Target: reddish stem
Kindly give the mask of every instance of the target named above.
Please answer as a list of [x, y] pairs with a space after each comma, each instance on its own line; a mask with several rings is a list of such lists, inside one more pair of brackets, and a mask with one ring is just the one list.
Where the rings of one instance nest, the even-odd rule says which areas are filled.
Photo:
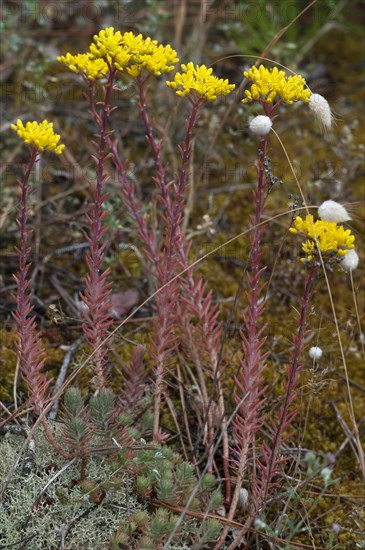
[[[139, 107], [146, 130], [146, 136], [150, 145], [155, 164], [157, 175], [155, 180], [159, 187], [161, 192], [162, 203], [165, 209], [164, 218], [166, 224], [164, 246], [160, 248], [156, 260], [156, 271], [158, 279], [162, 286], [166, 285], [174, 275], [178, 266], [176, 255], [176, 248], [187, 264], [185, 251], [183, 247], [180, 230], [181, 220], [184, 204], [184, 196], [186, 187], [187, 169], [191, 148], [192, 133], [196, 123], [198, 110], [203, 100], [195, 101], [188, 120], [185, 138], [181, 147], [182, 163], [180, 174], [177, 182], [174, 186], [175, 193], [172, 201], [169, 192], [169, 186], [165, 181], [166, 167], [162, 165], [161, 154], [161, 143], [154, 138], [152, 126], [148, 115], [146, 99], [146, 91], [148, 79], [139, 77], [137, 81], [139, 90]], [[155, 382], [154, 437], [158, 438], [160, 410], [163, 384], [167, 369], [167, 361], [173, 345], [172, 339], [168, 337], [176, 318], [176, 308], [178, 304], [178, 295], [176, 283], [172, 283], [157, 295], [157, 314], [158, 320], [155, 326], [156, 334], [152, 356], [155, 362]]]
[[283, 435], [285, 431], [291, 425], [296, 413], [289, 413], [290, 406], [296, 395], [295, 388], [298, 374], [301, 368], [299, 361], [300, 356], [303, 349], [306, 326], [306, 322], [310, 300], [312, 293], [313, 285], [317, 272], [317, 266], [313, 265], [307, 277], [304, 292], [302, 299], [298, 333], [294, 337], [294, 352], [292, 358], [292, 362], [288, 370], [288, 380], [286, 385], [285, 400], [281, 408], [279, 423], [274, 436], [270, 451], [264, 449], [264, 457], [269, 455], [268, 463], [261, 466], [262, 478], [261, 493], [256, 501], [252, 504], [251, 509], [244, 526], [236, 536], [236, 542], [232, 543], [229, 548], [232, 550], [238, 546], [240, 541], [250, 528], [257, 513], [264, 505], [269, 492], [273, 477], [279, 473], [278, 462], [279, 464], [279, 454], [284, 437]]
[[146, 95], [147, 89], [147, 85], [150, 77], [150, 73], [147, 77], [138, 76], [137, 81], [139, 96], [139, 101], [138, 105], [145, 127], [147, 133], [146, 136], [151, 148], [157, 172], [157, 181], [161, 189], [164, 200], [168, 200], [168, 188], [165, 183], [165, 175], [166, 167], [163, 166], [161, 158], [161, 144], [160, 140], [155, 140], [153, 133], [153, 128], [149, 118], [147, 107], [147, 99]]
[[[204, 377], [204, 369], [207, 354], [210, 367], [209, 373], [216, 382], [218, 391], [219, 411], [222, 419], [223, 439], [223, 463], [226, 482], [226, 500], [230, 502], [230, 482], [228, 462], [228, 436], [225, 425], [223, 396], [218, 371], [218, 352], [220, 336], [220, 326], [215, 326], [216, 311], [211, 304], [211, 296], [205, 297], [201, 279], [195, 280], [190, 270], [186, 272], [187, 284], [182, 290], [184, 295], [190, 302], [189, 312], [184, 311], [185, 322], [179, 324], [182, 328], [197, 369], [203, 399], [205, 420], [207, 424], [207, 439], [208, 461], [211, 456], [214, 446], [214, 430], [212, 408], [212, 399], [209, 398]], [[156, 180], [160, 187], [162, 196], [162, 201], [165, 208], [166, 231], [164, 255], [159, 260], [159, 267], [157, 271], [161, 273], [161, 265], [163, 266], [161, 284], [166, 283], [175, 273], [178, 263], [176, 252], [180, 258], [179, 262], [183, 269], [187, 268], [189, 264], [181, 230], [181, 225], [183, 213], [188, 172], [188, 164], [191, 152], [192, 134], [198, 118], [198, 111], [204, 101], [200, 98], [191, 101], [192, 107], [187, 121], [185, 138], [180, 148], [182, 160], [180, 172], [174, 187], [175, 192], [172, 201], [169, 196], [164, 182], [165, 168], [161, 166], [160, 147], [160, 142], [155, 142], [147, 111], [145, 91], [145, 81], [140, 81], [140, 108], [147, 132], [147, 137], [152, 149], [158, 176]], [[165, 294], [158, 297], [158, 311], [166, 311], [168, 307], [166, 301], [171, 290]], [[194, 332], [193, 337], [189, 319], [196, 316], [200, 319], [199, 330]], [[163, 381], [163, 367], [160, 361], [160, 368], [156, 370], [157, 380], [156, 387]], [[164, 322], [159, 322], [159, 332], [166, 330]], [[176, 322], [176, 312], [173, 307], [172, 312], [173, 317], [172, 322]], [[160, 403], [160, 394], [157, 390], [156, 397], [156, 402]], [[156, 403], [155, 418], [157, 418], [157, 405]], [[198, 336], [199, 342], [195, 340]], [[155, 429], [158, 424], [156, 420]]]
[[[137, 224], [140, 237], [145, 244], [147, 255], [155, 269], [155, 274], [162, 286], [168, 282], [179, 266], [188, 267], [188, 259], [180, 229], [183, 213], [188, 170], [188, 163], [191, 151], [192, 134], [197, 120], [198, 111], [204, 100], [198, 99], [192, 100], [192, 108], [187, 122], [185, 138], [180, 148], [182, 159], [181, 169], [174, 187], [175, 192], [172, 199], [169, 194], [169, 186], [165, 182], [166, 167], [161, 162], [161, 142], [154, 138], [154, 131], [148, 114], [146, 94], [148, 78], [140, 77], [137, 81], [139, 92], [139, 107], [146, 130], [146, 136], [150, 145], [155, 164], [157, 176], [155, 180], [160, 189], [164, 213], [165, 231], [164, 248], [157, 247], [154, 233], [148, 231], [146, 220], [141, 214], [141, 209], [135, 194], [134, 185], [128, 181], [125, 165], [121, 162], [118, 154], [116, 142], [110, 144], [113, 159], [123, 186], [124, 199]], [[156, 337], [152, 353], [155, 363], [156, 389], [155, 394], [155, 415], [154, 434], [157, 434], [159, 427], [158, 419], [162, 396], [161, 391], [165, 375], [167, 359], [171, 341], [168, 337], [176, 320], [176, 309], [178, 294], [175, 283], [171, 285], [159, 293], [157, 300], [157, 322], [155, 327]], [[215, 371], [218, 367], [219, 326], [213, 330], [215, 311], [203, 296], [201, 280], [196, 281], [189, 270], [187, 274], [188, 292], [182, 290], [189, 298], [194, 309], [192, 316], [198, 315], [200, 321], [202, 346], [195, 345], [195, 355], [202, 353], [201, 346], [207, 350], [214, 379], [218, 378]], [[212, 404], [205, 389], [205, 382], [201, 388], [204, 395], [205, 413], [208, 424], [209, 453], [213, 448], [213, 426], [211, 408]], [[224, 428], [224, 469], [227, 487], [226, 498], [230, 500], [230, 485], [228, 463], [228, 436]], [[224, 414], [224, 401], [220, 397], [219, 402], [220, 412], [223, 420]], [[218, 383], [218, 392], [221, 397], [220, 383]], [[203, 379], [202, 371], [199, 378]], [[176, 252], [180, 259], [176, 258]]]
[[317, 266], [314, 264], [311, 268], [306, 278], [305, 286], [303, 296], [301, 302], [301, 308], [298, 333], [294, 335], [294, 351], [291, 364], [288, 370], [288, 378], [285, 390], [285, 400], [280, 410], [279, 421], [271, 447], [270, 460], [267, 468], [264, 468], [265, 477], [264, 481], [265, 489], [262, 500], [263, 504], [267, 497], [271, 481], [277, 470], [278, 457], [283, 440], [283, 434], [291, 425], [295, 417], [295, 413], [289, 413], [290, 406], [296, 395], [296, 385], [298, 374], [302, 366], [298, 363], [304, 346], [304, 341], [308, 309], [317, 272]]
[[27, 245], [28, 239], [27, 221], [28, 215], [29, 178], [35, 164], [39, 157], [38, 152], [32, 147], [31, 156], [23, 180], [19, 184], [21, 190], [20, 207], [20, 216], [17, 221], [20, 231], [20, 246], [17, 250], [19, 254], [19, 271], [14, 277], [17, 284], [17, 293], [16, 297], [17, 309], [13, 316], [18, 325], [18, 342], [17, 347], [20, 369], [26, 383], [29, 396], [29, 400], [37, 415], [41, 414], [47, 400], [49, 382], [42, 372], [44, 364], [44, 353], [42, 348], [40, 336], [36, 328], [35, 317], [31, 314], [33, 307], [30, 302], [30, 294], [29, 289], [30, 281], [27, 277], [30, 265], [28, 261], [30, 249]]
[[111, 290], [111, 284], [107, 280], [110, 270], [101, 271], [104, 254], [104, 250], [107, 242], [102, 243], [102, 239], [107, 229], [102, 225], [107, 214], [104, 210], [103, 205], [106, 197], [104, 189], [107, 178], [104, 174], [107, 142], [109, 138], [107, 128], [110, 112], [110, 97], [116, 72], [114, 68], [110, 68], [108, 80], [104, 90], [104, 98], [102, 103], [101, 114], [97, 113], [94, 102], [95, 96], [95, 88], [90, 84], [90, 110], [100, 129], [97, 158], [94, 158], [96, 165], [96, 185], [92, 187], [93, 195], [93, 203], [87, 218], [90, 228], [90, 235], [87, 239], [90, 245], [90, 251], [85, 255], [89, 271], [86, 277], [86, 290], [81, 296], [88, 309], [84, 315], [85, 320], [83, 327], [87, 340], [93, 351], [93, 366], [96, 374], [98, 387], [103, 387], [107, 385], [106, 363], [109, 347], [108, 330], [112, 322], [110, 312], [111, 304], [110, 300]]
[[30, 250], [27, 246], [28, 237], [27, 224], [28, 215], [27, 204], [29, 189], [29, 178], [34, 166], [38, 159], [38, 154], [36, 150], [32, 148], [30, 161], [29, 161], [24, 178], [19, 184], [21, 190], [20, 209], [19, 207], [20, 217], [17, 221], [20, 229], [20, 249], [18, 250], [19, 254], [19, 272], [17, 276], [18, 289], [17, 290], [17, 309], [19, 318], [21, 322], [22, 327], [29, 312], [28, 309], [25, 305], [27, 293], [27, 288], [29, 284], [27, 281], [27, 273], [29, 269], [29, 265], [27, 265]]
[[[199, 108], [203, 101], [200, 99], [193, 102], [193, 106], [188, 119], [186, 133], [184, 141], [180, 149], [181, 150], [182, 162], [179, 176], [177, 182], [174, 186], [175, 194], [171, 206], [169, 203], [165, 203], [167, 223], [166, 234], [167, 253], [171, 263], [176, 249], [184, 265], [184, 268], [188, 267], [188, 261], [185, 249], [183, 243], [183, 237], [180, 231], [185, 200], [185, 192], [187, 184], [187, 175], [188, 163], [191, 151], [192, 134], [197, 121]], [[171, 267], [171, 276], [173, 269], [176, 265]], [[189, 281], [193, 283], [193, 278]], [[192, 284], [189, 287], [193, 288]]]
[[[265, 306], [265, 301], [260, 302], [260, 297], [265, 285], [260, 282], [265, 269], [260, 267], [261, 256], [261, 244], [264, 228], [260, 226], [265, 200], [264, 192], [265, 188], [265, 178], [264, 165], [267, 143], [267, 136], [262, 136], [261, 141], [257, 187], [255, 193], [255, 214], [252, 220], [254, 231], [251, 247], [250, 260], [251, 273], [248, 277], [250, 291], [246, 294], [248, 302], [248, 311], [243, 317], [246, 333], [241, 332], [243, 355], [240, 359], [241, 367], [238, 378], [236, 382], [240, 392], [236, 397], [237, 404], [241, 402], [237, 416], [233, 421], [236, 444], [236, 450], [239, 454], [236, 484], [227, 518], [228, 522], [232, 520], [236, 511], [244, 477], [250, 455], [253, 451], [255, 440], [255, 436], [262, 424], [264, 418], [259, 414], [263, 400], [262, 395], [265, 389], [262, 375], [265, 368], [265, 361], [267, 354], [261, 351], [266, 339], [262, 336], [266, 325], [260, 325]], [[230, 527], [226, 526], [213, 550], [218, 550], [222, 547]], [[255, 492], [252, 490], [252, 499]]]
[[[112, 156], [112, 160], [117, 170], [119, 179], [122, 185], [124, 199], [128, 208], [131, 212], [139, 230], [139, 236], [145, 244], [147, 248], [147, 255], [153, 265], [157, 262], [156, 254], [156, 242], [153, 234], [149, 232], [146, 219], [142, 213], [141, 207], [135, 193], [135, 187], [133, 183], [129, 181], [127, 174], [127, 165], [121, 161], [117, 146], [117, 141], [112, 139], [109, 135], [105, 135], [106, 143], [110, 150]], [[99, 127], [101, 126], [101, 121], [99, 113], [95, 110], [95, 82], [88, 80], [89, 92], [87, 96], [89, 104], [89, 110], [94, 120]]]

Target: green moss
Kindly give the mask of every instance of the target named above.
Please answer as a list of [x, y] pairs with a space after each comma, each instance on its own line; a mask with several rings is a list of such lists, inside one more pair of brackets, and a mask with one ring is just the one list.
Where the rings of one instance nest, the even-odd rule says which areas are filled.
[[[17, 354], [16, 347], [18, 338], [16, 330], [9, 331], [3, 328], [0, 332], [0, 346], [1, 350], [0, 361], [0, 399], [6, 403], [13, 401], [13, 387], [14, 379], [17, 363]], [[42, 342], [45, 354], [45, 372], [49, 372], [50, 378], [55, 378], [63, 361], [65, 353], [60, 347], [60, 341], [55, 346], [48, 338], [43, 338]]]
[[1, 349], [0, 362], [0, 400], [6, 403], [12, 401], [13, 387], [14, 377], [17, 360], [16, 344], [17, 342], [17, 334], [3, 329], [0, 332], [0, 345]]

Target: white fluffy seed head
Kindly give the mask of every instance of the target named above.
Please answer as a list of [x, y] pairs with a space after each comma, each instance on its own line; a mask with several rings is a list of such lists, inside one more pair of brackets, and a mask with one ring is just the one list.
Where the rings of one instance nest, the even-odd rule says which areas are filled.
[[315, 94], [311, 94], [309, 101], [309, 108], [323, 128], [328, 129], [332, 128], [332, 115], [330, 107], [327, 101], [324, 97], [319, 94], [313, 93]]
[[268, 134], [271, 129], [272, 125], [272, 123], [271, 119], [267, 116], [262, 115], [258, 115], [252, 119], [249, 125], [249, 127], [252, 133], [256, 135], [261, 136]]
[[352, 250], [348, 250], [346, 254], [341, 261], [341, 266], [342, 266], [344, 270], [349, 272], [354, 270], [358, 267], [359, 261], [359, 257], [357, 253], [354, 249], [350, 249]]
[[327, 200], [322, 203], [318, 209], [318, 214], [321, 219], [325, 221], [333, 222], [338, 223], [344, 222], [350, 220], [351, 218], [345, 207], [341, 204], [335, 201], [331, 200]]
[[310, 358], [311, 358], [315, 360], [319, 360], [322, 356], [323, 352], [321, 348], [317, 346], [314, 346], [310, 348], [309, 353]]

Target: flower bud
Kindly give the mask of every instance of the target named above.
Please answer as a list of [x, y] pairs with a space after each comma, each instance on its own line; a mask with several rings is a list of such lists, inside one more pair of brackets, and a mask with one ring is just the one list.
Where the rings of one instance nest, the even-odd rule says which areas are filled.
[[249, 495], [248, 491], [244, 488], [241, 488], [240, 490], [238, 502], [238, 508], [243, 512], [247, 510], [248, 509], [249, 501]]
[[321, 470], [321, 474], [325, 484], [327, 485], [331, 478], [332, 473], [332, 469], [326, 467]]
[[255, 528], [257, 529], [264, 530], [268, 527], [266, 523], [262, 520], [260, 518], [256, 518], [254, 522]]
[[256, 135], [261, 136], [268, 134], [271, 129], [272, 125], [272, 121], [271, 120], [268, 116], [260, 115], [252, 119], [249, 125], [249, 127], [252, 133]]
[[335, 201], [331, 200], [325, 200], [318, 209], [318, 215], [322, 220], [331, 222], [340, 223], [350, 220], [351, 218], [345, 207], [341, 204]]

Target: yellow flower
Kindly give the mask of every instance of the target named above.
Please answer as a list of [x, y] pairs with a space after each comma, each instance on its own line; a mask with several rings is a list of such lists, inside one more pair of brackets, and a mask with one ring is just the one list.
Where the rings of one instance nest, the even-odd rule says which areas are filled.
[[229, 84], [228, 79], [221, 79], [213, 75], [212, 76], [213, 68], [208, 68], [204, 65], [194, 67], [194, 63], [190, 62], [186, 65], [182, 63], [181, 67], [184, 72], [176, 74], [173, 81], [166, 82], [166, 85], [176, 90], [176, 94], [180, 96], [187, 96], [192, 93], [195, 94], [205, 100], [212, 101], [216, 99], [218, 95], [227, 95], [235, 88], [235, 84]]
[[91, 80], [98, 79], [105, 77], [109, 70], [107, 63], [101, 58], [95, 59], [90, 53], [73, 55], [68, 52], [65, 56], [61, 56], [57, 57], [58, 61], [68, 66], [71, 71], [86, 75], [87, 78]]
[[313, 260], [318, 248], [323, 254], [329, 254], [332, 256], [341, 257], [347, 254], [347, 251], [355, 248], [355, 238], [350, 229], [345, 230], [343, 226], [336, 223], [322, 220], [315, 221], [312, 215], [308, 214], [304, 220], [299, 215], [294, 222], [294, 226], [288, 230], [293, 234], [302, 233], [307, 239], [302, 245], [302, 249], [307, 255], [307, 259]]
[[90, 45], [90, 52], [94, 58], [103, 58], [107, 60], [110, 65], [117, 54], [122, 44], [122, 35], [120, 31], [114, 32], [114, 27], [110, 27], [100, 31], [99, 34], [93, 36], [94, 43]]
[[102, 58], [111, 66], [115, 67], [118, 71], [122, 71], [126, 69], [131, 76], [137, 77], [141, 72], [144, 69], [158, 76], [164, 73], [172, 71], [178, 61], [176, 51], [172, 49], [170, 45], [163, 46], [149, 37], [144, 38], [141, 34], [135, 35], [131, 32], [127, 32], [122, 35], [119, 31], [115, 32], [113, 26], [99, 32], [99, 34], [94, 36], [94, 43], [90, 47], [90, 56], [96, 59]]
[[281, 99], [287, 104], [291, 104], [295, 101], [302, 101], [308, 104], [311, 93], [309, 89], [305, 88], [306, 84], [305, 80], [302, 76], [297, 75], [286, 77], [285, 71], [279, 71], [277, 67], [270, 69], [265, 68], [262, 64], [260, 67], [253, 66], [247, 71], [243, 73], [245, 77], [253, 81], [251, 89], [245, 91], [246, 99], [242, 100], [243, 103], [250, 102], [256, 100], [261, 100], [267, 103], [273, 103], [277, 97]]
[[126, 70], [132, 77], [137, 78], [144, 69], [149, 72], [158, 75], [172, 71], [179, 60], [176, 51], [169, 45], [164, 46], [149, 37], [144, 38], [142, 34], [136, 35], [129, 31], [123, 34], [119, 31], [115, 32], [113, 26], [102, 30], [94, 37], [88, 53], [73, 55], [69, 53], [64, 56], [57, 57], [58, 61], [67, 65], [71, 71], [86, 75], [91, 80], [102, 78], [106, 75], [111, 67], [121, 72]]
[[134, 58], [137, 62], [139, 56], [144, 55], [151, 55], [158, 44], [157, 40], [152, 40], [150, 37], [144, 38], [142, 34], [136, 35], [130, 31], [124, 33], [122, 39], [122, 43], [125, 48]]
[[35, 121], [26, 123], [25, 127], [19, 118], [16, 125], [12, 123], [11, 127], [25, 143], [30, 145], [40, 152], [47, 150], [47, 149], [59, 155], [61, 154], [65, 146], [64, 144], [58, 145], [61, 136], [55, 133], [53, 127], [53, 123], [49, 122], [46, 120], [40, 123]]
[[135, 65], [127, 69], [128, 73], [135, 78], [139, 75], [143, 68], [159, 77], [163, 73], [171, 72], [175, 67], [179, 60], [176, 51], [169, 45], [164, 46], [162, 45], [152, 44], [151, 52], [147, 54], [142, 54], [138, 56], [134, 56]]

